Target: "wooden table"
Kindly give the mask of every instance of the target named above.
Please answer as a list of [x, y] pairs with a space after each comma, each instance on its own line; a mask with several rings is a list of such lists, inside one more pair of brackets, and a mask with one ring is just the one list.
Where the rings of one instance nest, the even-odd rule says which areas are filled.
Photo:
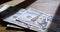
[[2, 5], [6, 5], [15, 6], [20, 3], [26, 0], [11, 0], [11, 1], [1, 4]]
[[57, 9], [59, 5], [59, 1], [57, 0], [37, 0], [37, 1], [28, 7], [27, 8], [27, 9], [31, 7], [36, 9], [40, 11], [42, 11], [46, 13], [48, 13], [54, 15], [55, 14]]
[[[59, 5], [59, 0], [37, 0], [36, 2], [26, 8], [27, 9], [31, 7], [36, 9], [40, 11], [42, 11], [46, 13], [48, 13], [54, 16]], [[6, 30], [4, 28], [1, 30]]]

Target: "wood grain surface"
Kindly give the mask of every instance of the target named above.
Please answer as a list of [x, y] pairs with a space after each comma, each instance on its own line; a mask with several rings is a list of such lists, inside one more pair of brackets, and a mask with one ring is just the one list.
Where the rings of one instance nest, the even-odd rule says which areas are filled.
[[[46, 13], [48, 13], [54, 15], [55, 14], [60, 2], [60, 0], [37, 0], [37, 1], [33, 3], [33, 4], [26, 8], [27, 9], [31, 7], [36, 9], [40, 11], [42, 11]], [[0, 27], [0, 32], [21, 32], [21, 31], [13, 31], [7, 30], [9, 31], [5, 30], [5, 27]], [[21, 0], [16, 1], [18, 2], [16, 3], [17, 2], [13, 2], [17, 4], [18, 3], [20, 2], [17, 1], [19, 1]], [[23, 30], [22, 32], [25, 32]], [[13, 5], [11, 6], [13, 6], [16, 4]], [[5, 4], [6, 4], [6, 3], [5, 2]], [[12, 3], [12, 4], [13, 4], [14, 3]]]
[[7, 5], [14, 6], [26, 0], [11, 0], [11, 1], [1, 4], [2, 5]]

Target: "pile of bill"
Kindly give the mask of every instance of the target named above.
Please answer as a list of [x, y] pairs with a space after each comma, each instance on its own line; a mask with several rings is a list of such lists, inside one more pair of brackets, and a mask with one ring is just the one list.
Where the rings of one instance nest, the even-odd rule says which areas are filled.
[[[8, 22], [13, 24], [7, 24], [7, 27], [17, 28], [17, 29], [24, 29], [24, 28], [29, 29], [34, 31], [37, 31], [37, 32], [45, 32], [48, 28], [50, 25], [52, 21], [53, 16], [52, 15], [43, 12], [33, 8], [28, 8], [28, 9], [20, 9], [19, 11], [14, 14], [8, 17], [3, 19], [3, 21]], [[13, 25], [14, 23], [15, 25]], [[17, 25], [17, 26], [16, 25]], [[19, 26], [19, 27], [18, 27]]]

